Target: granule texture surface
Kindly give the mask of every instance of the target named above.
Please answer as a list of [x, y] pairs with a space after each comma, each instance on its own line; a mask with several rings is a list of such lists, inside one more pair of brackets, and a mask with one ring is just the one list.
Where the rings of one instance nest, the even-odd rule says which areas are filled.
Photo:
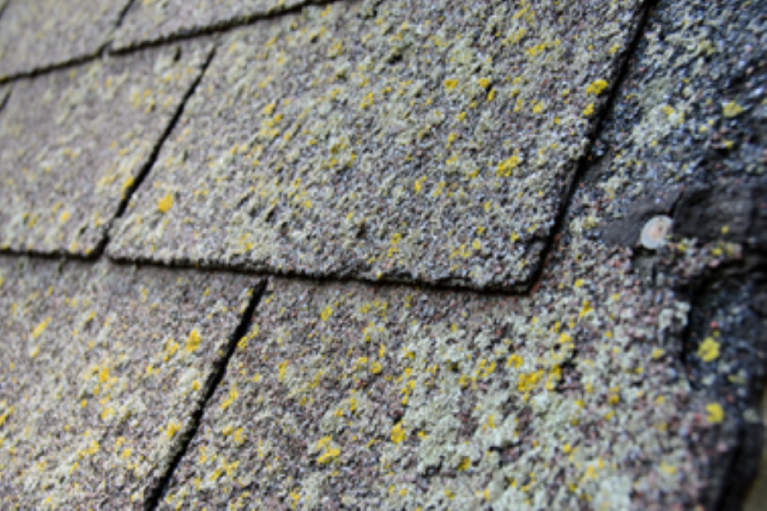
[[[475, 2], [393, 0], [382, 2], [339, 2], [259, 22], [226, 38], [148, 178], [117, 228], [109, 252], [113, 258], [248, 268], [312, 276], [341, 276], [370, 280], [412, 281], [477, 288], [516, 289], [527, 286], [538, 267], [579, 159], [584, 155], [619, 64], [643, 9], [640, 1], [597, 1], [567, 5], [560, 2]], [[169, 196], [173, 207], [159, 206]]]
[[[39, 70], [0, 82], [0, 449], [0, 509], [288, 510], [495, 511], [517, 510], [760, 511], [764, 509], [767, 341], [767, 0], [477, 0], [189, 0], [133, 0], [107, 51], [40, 70], [30, 45], [12, 57]], [[46, 2], [12, 0], [5, 12], [33, 12]], [[50, 16], [61, 16], [83, 1], [51, 3]]]
[[16, 75], [25, 74], [48, 67], [67, 63], [95, 55], [107, 44], [119, 18], [131, 0], [10, 0], [3, 10], [0, 4], [0, 80]]
[[2, 257], [0, 261], [0, 323], [3, 333], [0, 358], [0, 505], [4, 509], [143, 509], [144, 500], [168, 470], [169, 463], [189, 429], [191, 416], [202, 404], [213, 373], [222, 360], [258, 279], [252, 277], [201, 274], [197, 272], [114, 266], [108, 262], [100, 264], [44, 262]]
[[[538, 290], [532, 297], [486, 296], [380, 285], [272, 279], [248, 338], [239, 344], [225, 377], [209, 405], [200, 428], [171, 481], [160, 509], [219, 509], [227, 503], [247, 508], [292, 509], [650, 509], [693, 508], [709, 499], [707, 474], [713, 460], [734, 449], [733, 418], [722, 411], [722, 405], [691, 387], [678, 361], [690, 305], [668, 289], [656, 289], [637, 278], [629, 249], [613, 250], [592, 239], [588, 212], [579, 206], [569, 219], [569, 228], [557, 243]], [[588, 200], [594, 189], [576, 193], [576, 205]]]
[[262, 16], [273, 15], [311, 2], [311, 0], [144, 0], [133, 2], [116, 34], [112, 47], [119, 51], [149, 43], [153, 43], [174, 38], [218, 29], [247, 21]]
[[0, 247], [4, 250], [87, 255], [104, 245], [109, 226], [123, 203], [137, 185], [144, 169], [209, 57], [211, 46], [204, 42], [193, 42], [96, 62], [68, 70], [57, 71], [14, 83], [12, 93], [0, 115]]

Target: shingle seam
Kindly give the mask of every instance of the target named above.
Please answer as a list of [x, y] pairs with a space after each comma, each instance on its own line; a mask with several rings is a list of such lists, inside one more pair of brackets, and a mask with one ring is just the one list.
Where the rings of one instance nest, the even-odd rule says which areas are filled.
[[92, 62], [102, 58], [104, 51], [105, 45], [102, 45], [98, 50], [91, 53], [67, 60], [51, 65], [32, 68], [30, 71], [0, 76], [0, 84], [7, 84], [29, 78], [33, 78], [62, 70], [72, 69]]
[[[337, 274], [329, 275], [312, 272], [275, 272], [259, 265], [235, 269], [224, 263], [202, 263], [179, 259], [166, 263], [136, 257], [125, 259], [109, 255], [110, 260], [119, 264], [134, 264], [180, 268], [192, 268], [235, 273], [265, 275], [330, 282], [358, 282], [371, 286], [395, 286], [400, 285], [422, 289], [461, 291], [486, 295], [513, 296], [529, 296], [535, 293], [545, 270], [547, 262], [556, 238], [566, 227], [566, 214], [570, 210], [575, 191], [592, 165], [587, 154], [576, 163], [576, 171], [569, 180], [566, 193], [560, 201], [554, 228], [546, 240], [542, 240], [542, 255], [535, 270], [530, 278], [516, 286], [504, 289], [491, 286], [478, 288], [462, 280], [453, 280], [435, 283], [428, 283], [404, 279], [388, 279], [384, 282], [347, 275]], [[613, 82], [606, 99], [599, 107], [597, 120], [592, 128], [586, 135], [590, 142], [594, 140], [603, 122], [616, 99], [619, 86], [626, 77], [629, 62], [635, 54], [650, 13], [657, 0], [648, 0], [643, 7], [636, 25], [629, 39], [630, 43], [626, 50], [615, 58], [619, 60]], [[122, 217], [134, 194], [153, 167], [164, 143], [183, 113], [187, 101], [191, 98], [206, 72], [215, 55], [215, 47], [204, 64], [200, 75], [183, 99], [171, 122], [156, 144], [147, 162], [135, 182], [122, 201], [114, 218]], [[302, 10], [306, 5], [300, 5], [274, 13], [250, 16], [249, 20], [254, 23], [260, 20], [271, 19]], [[95, 251], [89, 256], [72, 256], [73, 259], [95, 260], [101, 257], [109, 240], [109, 233]], [[53, 258], [71, 257], [67, 254], [36, 254], [32, 251], [31, 255]], [[196, 32], [185, 37], [190, 40], [206, 33], [213, 34], [220, 30], [214, 29], [208, 32]], [[146, 46], [135, 46], [128, 50], [113, 53], [123, 55], [146, 48]], [[170, 38], [157, 43], [156, 46], [179, 42], [179, 38]], [[321, 5], [335, 3], [339, 0], [319, 0], [313, 3]], [[30, 255], [30, 252], [0, 251], [13, 255]], [[242, 25], [230, 24], [222, 32]]]
[[[215, 53], [215, 46], [213, 46], [201, 68], [199, 75], [183, 96], [178, 108], [163, 132], [157, 140], [145, 163], [131, 185], [126, 191], [114, 215], [110, 221], [110, 225], [125, 212], [132, 196], [149, 173], [158, 157], [163, 144], [182, 115], [187, 101], [192, 97]], [[65, 249], [53, 251], [38, 251], [34, 249], [19, 250], [11, 248], [0, 248], [0, 255], [17, 256], [32, 256], [39, 259], [57, 260], [62, 258], [75, 261], [96, 261], [102, 256], [109, 241], [109, 229], [107, 229], [96, 247], [88, 254], [73, 254]], [[5, 103], [0, 105], [0, 112], [5, 104]]]
[[8, 103], [13, 92], [13, 91], [12, 87], [9, 87], [9, 89], [7, 93], [0, 101], [0, 110], [1, 112]]
[[[141, 185], [151, 170], [157, 160], [162, 147], [164, 143], [170, 135], [183, 114], [186, 105], [188, 101], [193, 95], [205, 74], [216, 53], [216, 45], [213, 45], [206, 59], [202, 64], [198, 76], [188, 89], [182, 98], [176, 111], [160, 136], [155, 143], [146, 162], [134, 180], [131, 186], [127, 189], [113, 218], [112, 223], [123, 215], [127, 208], [134, 193]], [[105, 237], [104, 247], [108, 242], [109, 238], [108, 232]]]
[[[527, 292], [521, 294], [527, 296], [533, 295], [540, 284], [553, 248], [558, 238], [567, 228], [567, 213], [571, 209], [577, 187], [582, 184], [591, 167], [598, 162], [591, 160], [591, 150], [584, 153], [576, 164], [576, 170], [572, 175], [560, 202], [554, 225], [542, 250], [537, 266], [527, 282], [523, 283]], [[619, 58], [619, 62], [606, 99], [599, 107], [596, 120], [589, 132], [585, 134], [591, 144], [596, 139], [609, 112], [617, 102], [619, 90], [629, 74], [631, 60], [637, 53], [639, 45], [648, 23], [652, 10], [657, 4], [659, 0], [646, 0], [637, 22], [628, 39], [629, 45]]]
[[196, 436], [209, 402], [226, 374], [229, 363], [234, 354], [240, 339], [247, 335], [250, 329], [257, 309], [265, 292], [268, 282], [267, 278], [258, 281], [252, 289], [252, 295], [248, 304], [240, 319], [239, 323], [229, 339], [224, 356], [215, 364], [205, 384], [204, 393], [180, 435], [167, 470], [157, 478], [155, 486], [149, 489], [149, 494], [144, 503], [144, 511], [154, 511], [158, 506], [175, 470], [185, 455], [191, 442]]
[[23, 251], [10, 248], [0, 248], [0, 256], [19, 257], [19, 258], [28, 257], [33, 259], [48, 260], [80, 261], [83, 262], [94, 262], [100, 259], [106, 245], [106, 238], [99, 243], [99, 245], [87, 255], [67, 252], [63, 250], [59, 251], [49, 252], [40, 251], [32, 249], [23, 250]]
[[128, 4], [124, 8], [120, 14], [115, 24], [115, 30], [119, 29], [122, 25], [128, 13], [132, 7], [136, 2], [136, 0], [129, 0]]
[[171, 44], [203, 36], [209, 36], [223, 34], [245, 26], [252, 25], [259, 22], [275, 19], [300, 12], [309, 5], [323, 6], [341, 2], [344, 0], [309, 0], [293, 6], [285, 7], [266, 13], [245, 14], [204, 26], [185, 29], [180, 30], [169, 35], [162, 35], [158, 37], [145, 39], [136, 43], [130, 43], [125, 46], [113, 47], [109, 45], [108, 52], [117, 55], [134, 52], [138, 50]]
[[1, 17], [7, 8], [10, 3], [9, 1], [4, 2], [4, 3], [0, 1], [0, 17]]
[[[225, 22], [221, 22], [197, 29], [177, 33], [171, 36], [154, 39], [148, 39], [140, 43], [117, 49], [111, 48], [113, 41], [107, 40], [97, 51], [51, 65], [36, 67], [29, 71], [0, 76], [0, 84], [6, 84], [28, 78], [32, 78], [62, 70], [72, 69], [102, 59], [108, 55], [123, 55], [132, 54], [145, 49], [167, 46], [180, 42], [228, 33], [234, 30], [266, 20], [273, 19], [299, 12], [309, 4], [321, 6], [338, 3], [344, 0], [311, 0], [307, 3], [264, 14], [256, 14], [239, 17]], [[129, 11], [130, 6], [121, 14], [115, 27], [119, 28]]]

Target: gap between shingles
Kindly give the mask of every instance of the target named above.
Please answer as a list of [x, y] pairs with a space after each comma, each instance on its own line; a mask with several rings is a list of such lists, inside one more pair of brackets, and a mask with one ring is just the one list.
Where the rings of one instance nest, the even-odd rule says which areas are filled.
[[[57, 63], [40, 67], [36, 67], [26, 71], [0, 77], [0, 84], [7, 84], [26, 79], [30, 79], [53, 72], [75, 68], [96, 61], [100, 60], [109, 55], [120, 56], [126, 56], [150, 48], [168, 46], [188, 40], [221, 34], [265, 20], [274, 19], [299, 12], [309, 5], [315, 5], [322, 6], [337, 3], [342, 3], [350, 0], [310, 0], [295, 6], [288, 7], [268, 13], [259, 13], [237, 17], [233, 19], [198, 28], [181, 31], [165, 37], [144, 40], [124, 47], [112, 48], [113, 41], [107, 40], [96, 51]], [[130, 4], [123, 10], [116, 23], [115, 28], [120, 28], [136, 0], [131, 0]]]
[[[147, 160], [135, 178], [133, 184], [125, 192], [110, 224], [112, 224], [125, 213], [133, 195], [139, 188], [150, 172], [159, 156], [162, 147], [174, 129], [183, 114], [186, 104], [193, 95], [204, 76], [208, 68], [214, 57], [216, 50], [216, 45], [214, 44], [202, 65], [198, 76], [185, 93], [176, 111], [165, 129], [156, 142]], [[105, 236], [108, 242], [108, 232]]]
[[[538, 266], [529, 279], [510, 289], [494, 287], [477, 288], [462, 282], [431, 283], [406, 280], [394, 280], [376, 281], [348, 275], [331, 274], [321, 275], [305, 272], [276, 273], [266, 268], [238, 268], [220, 264], [182, 260], [166, 263], [140, 258], [125, 259], [109, 256], [110, 261], [116, 264], [148, 266], [183, 269], [203, 269], [207, 271], [267, 276], [323, 282], [356, 283], [376, 287], [403, 286], [421, 290], [459, 292], [474, 294], [524, 297], [533, 295], [544, 275], [557, 236], [565, 230], [567, 214], [573, 201], [575, 193], [591, 164], [586, 153], [575, 165], [576, 170], [572, 176], [561, 199], [554, 226], [540, 254]], [[592, 141], [596, 139], [604, 121], [617, 100], [618, 90], [628, 74], [630, 60], [635, 55], [651, 13], [658, 0], [648, 0], [642, 8], [632, 34], [628, 37], [629, 43], [627, 49], [622, 53], [609, 94], [598, 113], [598, 117], [587, 136]], [[318, 5], [341, 3], [346, 0], [316, 0], [267, 14], [260, 14], [234, 20], [222, 25], [204, 27], [197, 31], [147, 43], [113, 52], [115, 54], [125, 55], [154, 46], [170, 45], [186, 39], [223, 32], [262, 20], [276, 18], [301, 10], [309, 4]], [[171, 133], [182, 115], [186, 104], [203, 78], [215, 54], [215, 45], [202, 68], [199, 76], [187, 92], [174, 116], [155, 146], [149, 158], [123, 199], [112, 222], [121, 217], [125, 212], [132, 196], [147, 176], [158, 157], [162, 146]], [[0, 250], [0, 254], [50, 259], [70, 259], [90, 261], [101, 258], [109, 241], [108, 230], [98, 248], [87, 256], [62, 253], [31, 253]]]
[[[573, 202], [576, 190], [583, 180], [592, 164], [589, 160], [591, 149], [583, 155], [575, 165], [576, 169], [566, 186], [566, 191], [561, 197], [554, 225], [540, 254], [537, 267], [526, 283], [526, 291], [523, 295], [533, 295], [544, 277], [548, 259], [551, 255], [558, 236], [564, 232], [567, 225], [567, 216]], [[598, 117], [586, 136], [592, 144], [597, 139], [603, 125], [618, 99], [618, 91], [627, 78], [629, 72], [631, 59], [635, 56], [653, 10], [659, 0], [646, 0], [633, 31], [628, 38], [629, 43], [625, 51], [621, 54], [607, 98], [598, 112]]]
[[48, 252], [38, 251], [33, 249], [21, 251], [9, 248], [0, 250], [0, 255], [23, 257], [26, 256], [38, 259], [57, 260], [61, 259], [83, 261], [94, 261], [102, 257], [109, 241], [109, 231], [114, 222], [125, 213], [132, 197], [149, 174], [158, 157], [164, 143], [170, 135], [183, 114], [184, 108], [204, 76], [215, 54], [216, 48], [215, 43], [211, 48], [208, 55], [202, 65], [198, 76], [183, 96], [177, 109], [154, 145], [146, 161], [135, 178], [133, 184], [124, 192], [117, 209], [109, 223], [105, 228], [102, 236], [95, 248], [88, 254], [72, 254], [65, 250], [57, 250]]
[[239, 340], [247, 334], [251, 327], [255, 312], [264, 294], [268, 279], [259, 279], [252, 289], [250, 300], [236, 328], [229, 339], [224, 356], [220, 358], [214, 366], [205, 386], [202, 398], [198, 401], [190, 419], [186, 423], [177, 443], [173, 447], [171, 453], [171, 460], [166, 469], [158, 478], [149, 490], [149, 494], [144, 503], [144, 511], [155, 511], [166, 492], [171, 479], [182, 459], [187, 452], [192, 440], [196, 436], [209, 403], [226, 374], [228, 365], [235, 352]]
[[138, 50], [166, 45], [200, 37], [217, 35], [267, 20], [271, 20], [301, 12], [306, 7], [311, 5], [322, 6], [338, 3], [348, 2], [350, 0], [307, 0], [296, 5], [285, 7], [279, 7], [273, 11], [249, 14], [245, 14], [203, 26], [191, 27], [186, 29], [182, 29], [167, 35], [161, 35], [154, 38], [149, 38], [134, 42], [115, 48], [110, 43], [109, 53], [116, 55], [128, 54]]
[[136, 1], [137, 0], [129, 0], [126, 5], [121, 12], [115, 24], [114, 29], [115, 31], [119, 29], [124, 21], [128, 13]]

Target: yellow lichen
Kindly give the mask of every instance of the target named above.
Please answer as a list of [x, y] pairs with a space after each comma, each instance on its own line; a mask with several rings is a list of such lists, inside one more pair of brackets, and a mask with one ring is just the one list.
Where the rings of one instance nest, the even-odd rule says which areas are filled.
[[718, 424], [722, 422], [724, 418], [725, 413], [721, 405], [717, 403], [711, 403], [706, 406], [707, 413], [708, 411], [707, 417], [708, 421], [713, 424]]
[[187, 339], [185, 348], [188, 353], [193, 353], [199, 346], [201, 342], [201, 337], [197, 329], [193, 329], [190, 333]]
[[705, 362], [710, 362], [717, 359], [719, 355], [720, 344], [710, 337], [707, 337], [704, 341], [699, 347], [697, 353], [700, 358]]
[[172, 420], [165, 429], [165, 434], [168, 439], [173, 439], [178, 432], [181, 428], [181, 423]]
[[32, 333], [32, 337], [36, 339], [43, 333], [51, 321], [51, 320], [50, 316], [43, 321], [34, 329]]
[[402, 427], [402, 423], [400, 422], [392, 429], [391, 434], [391, 439], [393, 443], [398, 444], [404, 441], [406, 437], [406, 435]]
[[734, 101], [724, 104], [723, 110], [723, 114], [725, 118], [732, 118], [737, 116], [743, 112], [745, 109]]
[[588, 86], [586, 90], [586, 94], [592, 94], [598, 96], [604, 92], [608, 87], [608, 83], [602, 79], [598, 79]]
[[158, 210], [162, 213], [166, 213], [170, 210], [173, 205], [174, 201], [172, 194], [168, 194], [162, 198], [158, 202]]
[[521, 163], [521, 159], [517, 150], [514, 155], [507, 159], [500, 162], [497, 167], [497, 175], [500, 177], [507, 177], [511, 176], [512, 171]]

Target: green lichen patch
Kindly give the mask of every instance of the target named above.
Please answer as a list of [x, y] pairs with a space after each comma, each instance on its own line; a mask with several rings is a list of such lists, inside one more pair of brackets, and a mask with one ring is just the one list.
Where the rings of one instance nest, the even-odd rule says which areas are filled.
[[192, 33], [208, 31], [238, 23], [242, 23], [259, 16], [272, 15], [311, 2], [312, 0], [141, 0], [133, 3], [116, 33], [112, 48], [121, 50]]
[[89, 0], [13, 0], [4, 8], [0, 17], [0, 80], [12, 76], [29, 72], [95, 55], [108, 41], [121, 14], [131, 1], [127, 0], [100, 0], [96, 2]]
[[[457, 292], [425, 292], [417, 289], [272, 280], [249, 335], [241, 341], [205, 414], [202, 425], [172, 479], [160, 509], [221, 509], [228, 505], [249, 509], [667, 509], [676, 506], [693, 510], [705, 483], [701, 474], [711, 461], [703, 453], [717, 427], [705, 418], [707, 403], [677, 373], [678, 338], [686, 321], [688, 306], [669, 291], [647, 290], [634, 281], [628, 254], [593, 250], [594, 244], [574, 228], [555, 250], [556, 259], [535, 296], [529, 298], [489, 297]], [[716, 415], [712, 422], [729, 420]]]
[[7, 250], [88, 255], [105, 241], [106, 231], [121, 205], [133, 190], [144, 168], [209, 56], [210, 44], [197, 42], [181, 46], [174, 46], [96, 62], [85, 66], [55, 72], [16, 82], [12, 94], [0, 116], [0, 247]]
[[116, 266], [30, 262], [4, 257], [0, 259], [0, 322], [4, 336], [0, 349], [0, 506], [4, 509], [142, 509], [151, 489], [159, 483], [202, 401], [213, 372], [222, 363], [232, 335], [252, 294], [256, 278]]
[[[487, 0], [480, 2], [394, 0], [382, 2], [347, 2], [303, 9], [301, 13], [265, 20], [226, 38], [148, 180], [117, 230], [110, 252], [114, 257], [249, 267], [318, 276], [341, 275], [365, 279], [405, 280], [483, 288], [517, 288], [526, 284], [537, 267], [577, 161], [583, 154], [631, 32], [638, 20], [642, 2], [605, 0], [572, 5], [554, 1], [539, 2]], [[158, 206], [170, 193], [174, 205], [163, 213]]]

